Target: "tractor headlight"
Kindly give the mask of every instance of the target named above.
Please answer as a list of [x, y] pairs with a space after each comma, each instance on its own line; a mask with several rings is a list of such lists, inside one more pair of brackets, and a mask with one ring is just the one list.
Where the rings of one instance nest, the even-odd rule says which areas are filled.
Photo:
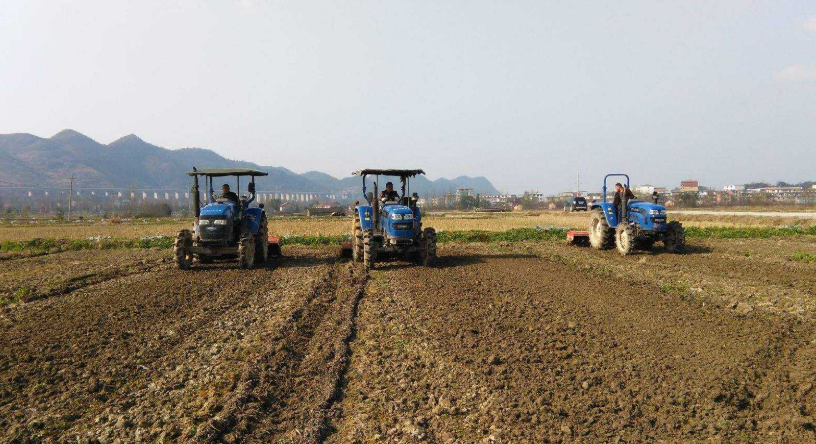
[[216, 219], [212, 222], [216, 225], [225, 225], [227, 224], [227, 220], [225, 219]]
[[661, 215], [666, 214], [665, 210], [652, 209], [648, 211], [650, 215]]
[[199, 221], [199, 225], [209, 225], [211, 222], [211, 220], [207, 219], [200, 219]]
[[390, 217], [393, 220], [410, 220], [414, 217], [413, 216], [412, 214], [402, 214], [392, 213]]

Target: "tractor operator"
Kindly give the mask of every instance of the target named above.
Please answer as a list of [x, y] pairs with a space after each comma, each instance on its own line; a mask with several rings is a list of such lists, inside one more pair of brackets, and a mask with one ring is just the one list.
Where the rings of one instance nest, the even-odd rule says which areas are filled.
[[615, 183], [615, 189], [616, 191], [614, 196], [613, 203], [617, 214], [619, 218], [621, 214], [621, 204], [623, 199], [624, 193], [626, 197], [627, 201], [636, 198], [632, 192], [628, 187], [624, 187], [621, 183]]
[[232, 201], [236, 204], [239, 204], [239, 199], [238, 195], [230, 190], [230, 186], [228, 184], [224, 184], [222, 187], [222, 192], [220, 196], [220, 198], [225, 199]]
[[380, 195], [381, 200], [388, 201], [399, 201], [399, 195], [394, 189], [393, 182], [387, 182], [385, 189], [381, 193], [381, 197]]

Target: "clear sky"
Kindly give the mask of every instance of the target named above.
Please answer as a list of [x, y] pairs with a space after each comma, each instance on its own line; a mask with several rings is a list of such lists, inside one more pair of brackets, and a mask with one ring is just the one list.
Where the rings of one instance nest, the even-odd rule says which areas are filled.
[[695, 178], [710, 186], [759, 180], [816, 180], [816, 2], [810, 1], [480, 1], [153, 1], [113, 1], [3, 0], [0, 12], [0, 133], [27, 132], [46, 137], [69, 127], [105, 143], [132, 132], [161, 147], [208, 147], [227, 157], [286, 167], [298, 172], [318, 170], [342, 177], [363, 166], [423, 167], [431, 178], [485, 175], [501, 190], [555, 192], [573, 188], [579, 172], [584, 189], [596, 190], [605, 171], [629, 171], [634, 182], [676, 186], [681, 179]]

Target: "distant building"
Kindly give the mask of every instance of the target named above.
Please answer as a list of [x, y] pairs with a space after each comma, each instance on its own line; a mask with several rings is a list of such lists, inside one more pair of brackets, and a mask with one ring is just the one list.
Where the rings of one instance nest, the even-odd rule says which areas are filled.
[[636, 194], [646, 195], [650, 195], [655, 191], [655, 187], [651, 185], [646, 184], [644, 185], [639, 185], [632, 188], [632, 191]]
[[681, 181], [680, 186], [680, 191], [683, 192], [695, 192], [699, 191], [699, 184], [697, 180], [693, 180], [689, 180]]
[[794, 186], [790, 187], [768, 187], [760, 188], [760, 192], [764, 193], [775, 194], [780, 194], [799, 193], [803, 191], [803, 187]]
[[462, 199], [467, 197], [474, 196], [474, 189], [472, 188], [460, 188], [458, 189], [457, 189], [455, 194], [456, 198], [457, 201], [461, 201]]
[[[546, 198], [544, 194], [536, 191], [531, 191], [529, 192], [525, 191], [523, 195], [523, 197], [528, 198], [533, 201], [536, 202], [542, 202], [546, 200]], [[571, 192], [570, 195], [572, 194]]]
[[724, 192], [725, 191], [729, 191], [733, 192], [738, 191], [742, 191], [746, 188], [742, 185], [727, 185], [723, 187]]
[[280, 213], [285, 214], [291, 214], [295, 212], [296, 210], [295, 205], [290, 202], [285, 202], [280, 205], [279, 209]]
[[335, 201], [330, 201], [332, 202], [318, 203], [307, 209], [306, 213], [308, 217], [309, 216], [330, 215], [336, 213], [343, 213], [343, 206]]

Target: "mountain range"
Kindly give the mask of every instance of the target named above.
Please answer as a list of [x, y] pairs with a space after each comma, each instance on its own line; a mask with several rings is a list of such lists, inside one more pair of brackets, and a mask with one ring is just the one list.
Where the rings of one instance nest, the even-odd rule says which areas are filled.
[[[70, 176], [77, 177], [82, 188], [129, 188], [186, 189], [191, 183], [186, 173], [194, 166], [198, 168], [253, 168], [268, 172], [269, 176], [256, 178], [257, 189], [266, 191], [335, 192], [358, 190], [360, 186], [360, 177], [337, 178], [321, 172], [313, 171], [299, 174], [280, 166], [263, 166], [251, 162], [227, 159], [211, 150], [199, 148], [166, 149], [149, 143], [132, 134], [107, 144], [100, 143], [74, 130], [66, 129], [49, 138], [43, 138], [24, 133], [0, 134], [0, 186], [18, 185], [50, 187], [66, 187]], [[487, 178], [462, 176], [451, 179], [440, 178], [432, 181], [420, 176], [411, 181], [411, 189], [424, 196], [441, 195], [459, 188], [471, 188], [479, 194], [499, 194]]]

